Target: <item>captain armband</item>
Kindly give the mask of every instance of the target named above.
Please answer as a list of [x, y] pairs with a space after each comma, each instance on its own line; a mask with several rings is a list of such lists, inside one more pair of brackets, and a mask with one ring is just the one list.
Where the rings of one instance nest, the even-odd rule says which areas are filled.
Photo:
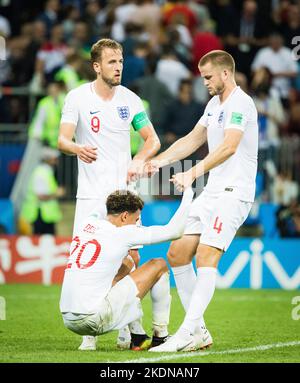
[[144, 111], [142, 111], [134, 116], [132, 123], [133, 128], [137, 131], [148, 125], [152, 124], [151, 123], [148, 117], [146, 112]]

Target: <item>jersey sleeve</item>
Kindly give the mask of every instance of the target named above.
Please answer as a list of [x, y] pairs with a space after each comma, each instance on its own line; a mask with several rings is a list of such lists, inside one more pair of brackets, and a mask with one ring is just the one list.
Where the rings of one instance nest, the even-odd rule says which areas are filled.
[[151, 123], [148, 116], [146, 111], [145, 110], [142, 100], [137, 96], [135, 98], [135, 113], [131, 122], [133, 127], [136, 132], [146, 126], [150, 125]]
[[75, 96], [73, 91], [72, 91], [67, 94], [67, 95], [65, 99], [63, 108], [62, 112], [61, 123], [72, 123], [75, 125], [77, 125], [79, 113], [78, 112], [78, 108]]
[[198, 123], [199, 124], [205, 127], [209, 126], [208, 125], [208, 105], [207, 105], [203, 113], [203, 114], [199, 120]]
[[190, 207], [193, 198], [193, 194], [192, 188], [185, 189], [185, 191], [180, 205], [176, 212], [169, 222], [169, 223], [165, 225], [145, 227], [141, 226], [140, 227], [133, 225], [124, 226], [121, 228], [123, 231], [123, 235], [126, 239], [127, 243], [130, 247], [141, 244], [146, 245], [163, 242], [178, 238], [182, 236], [187, 218], [189, 213]]
[[240, 100], [236, 100], [228, 110], [228, 114], [226, 122], [224, 129], [236, 129], [240, 130], [244, 132], [248, 121], [248, 116], [250, 112], [253, 108], [253, 105], [250, 105], [250, 100], [248, 101], [243, 98]]

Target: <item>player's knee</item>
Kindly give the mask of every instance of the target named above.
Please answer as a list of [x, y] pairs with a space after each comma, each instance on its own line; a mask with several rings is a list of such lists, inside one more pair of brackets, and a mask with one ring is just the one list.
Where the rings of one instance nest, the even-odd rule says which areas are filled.
[[180, 266], [182, 262], [181, 261], [179, 258], [178, 253], [178, 252], [175, 246], [171, 245], [168, 251], [167, 256], [168, 261], [171, 267], [173, 267]]
[[223, 251], [220, 249], [205, 245], [200, 245], [198, 248], [196, 256], [196, 263], [197, 267], [217, 267], [220, 259], [222, 255]]

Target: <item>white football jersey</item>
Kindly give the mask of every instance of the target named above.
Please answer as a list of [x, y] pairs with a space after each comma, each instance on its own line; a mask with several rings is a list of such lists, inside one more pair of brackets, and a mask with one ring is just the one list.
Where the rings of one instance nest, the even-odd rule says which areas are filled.
[[60, 305], [60, 309], [63, 314], [68, 312], [82, 314], [95, 313], [101, 302], [111, 288], [112, 282], [129, 250], [132, 247], [141, 244], [148, 244], [161, 242], [180, 237], [183, 233], [185, 225], [189, 212], [194, 193], [190, 187], [184, 193], [180, 206], [168, 224], [163, 226], [153, 226], [147, 227], [132, 225], [127, 225], [120, 227], [115, 226], [107, 220], [99, 219], [97, 215], [90, 216], [83, 224], [82, 228], [72, 242], [70, 248], [70, 254], [65, 272], [61, 295]]
[[110, 193], [118, 189], [126, 189], [126, 182], [127, 170], [131, 160], [130, 139], [130, 126], [133, 119], [137, 114], [144, 111], [143, 103], [139, 97], [128, 89], [120, 85], [116, 87], [116, 91], [114, 96], [110, 101], [106, 101], [100, 98], [96, 93], [94, 87], [94, 81], [80, 86], [70, 91], [66, 97], [62, 113], [61, 123], [72, 123], [76, 125], [75, 138], [77, 143], [97, 147], [97, 160], [89, 164], [78, 159], [78, 181], [77, 198], [100, 199], [105, 200]]
[[218, 193], [224, 191], [232, 192], [230, 194], [241, 200], [253, 203], [255, 194], [255, 183], [257, 168], [258, 140], [258, 134], [257, 111], [254, 103], [251, 97], [247, 94], [237, 86], [221, 105], [219, 96], [213, 96], [206, 106], [203, 116], [200, 118], [199, 123], [207, 128], [207, 136], [209, 152], [213, 151], [224, 141], [224, 130], [231, 128], [243, 131], [243, 136], [235, 153], [223, 163], [212, 169], [209, 173], [208, 181], [204, 189], [211, 193]]

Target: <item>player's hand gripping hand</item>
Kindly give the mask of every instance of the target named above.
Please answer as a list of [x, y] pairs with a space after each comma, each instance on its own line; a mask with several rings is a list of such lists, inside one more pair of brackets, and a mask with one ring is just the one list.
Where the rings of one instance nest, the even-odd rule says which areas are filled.
[[159, 161], [155, 160], [149, 160], [151, 161], [147, 161], [144, 166], [144, 176], [149, 177], [150, 177], [159, 172], [160, 165]]
[[143, 175], [144, 162], [145, 161], [136, 159], [137, 160], [133, 160], [130, 165], [127, 174], [127, 183], [129, 183], [138, 179]]
[[173, 183], [178, 191], [182, 192], [190, 186], [191, 186], [194, 180], [194, 179], [191, 173], [187, 171], [188, 172], [178, 173], [172, 176], [172, 177], [169, 182], [173, 182]]
[[86, 163], [91, 163], [97, 159], [97, 148], [86, 145], [79, 145], [78, 148], [77, 153], [76, 153], [79, 159]]

